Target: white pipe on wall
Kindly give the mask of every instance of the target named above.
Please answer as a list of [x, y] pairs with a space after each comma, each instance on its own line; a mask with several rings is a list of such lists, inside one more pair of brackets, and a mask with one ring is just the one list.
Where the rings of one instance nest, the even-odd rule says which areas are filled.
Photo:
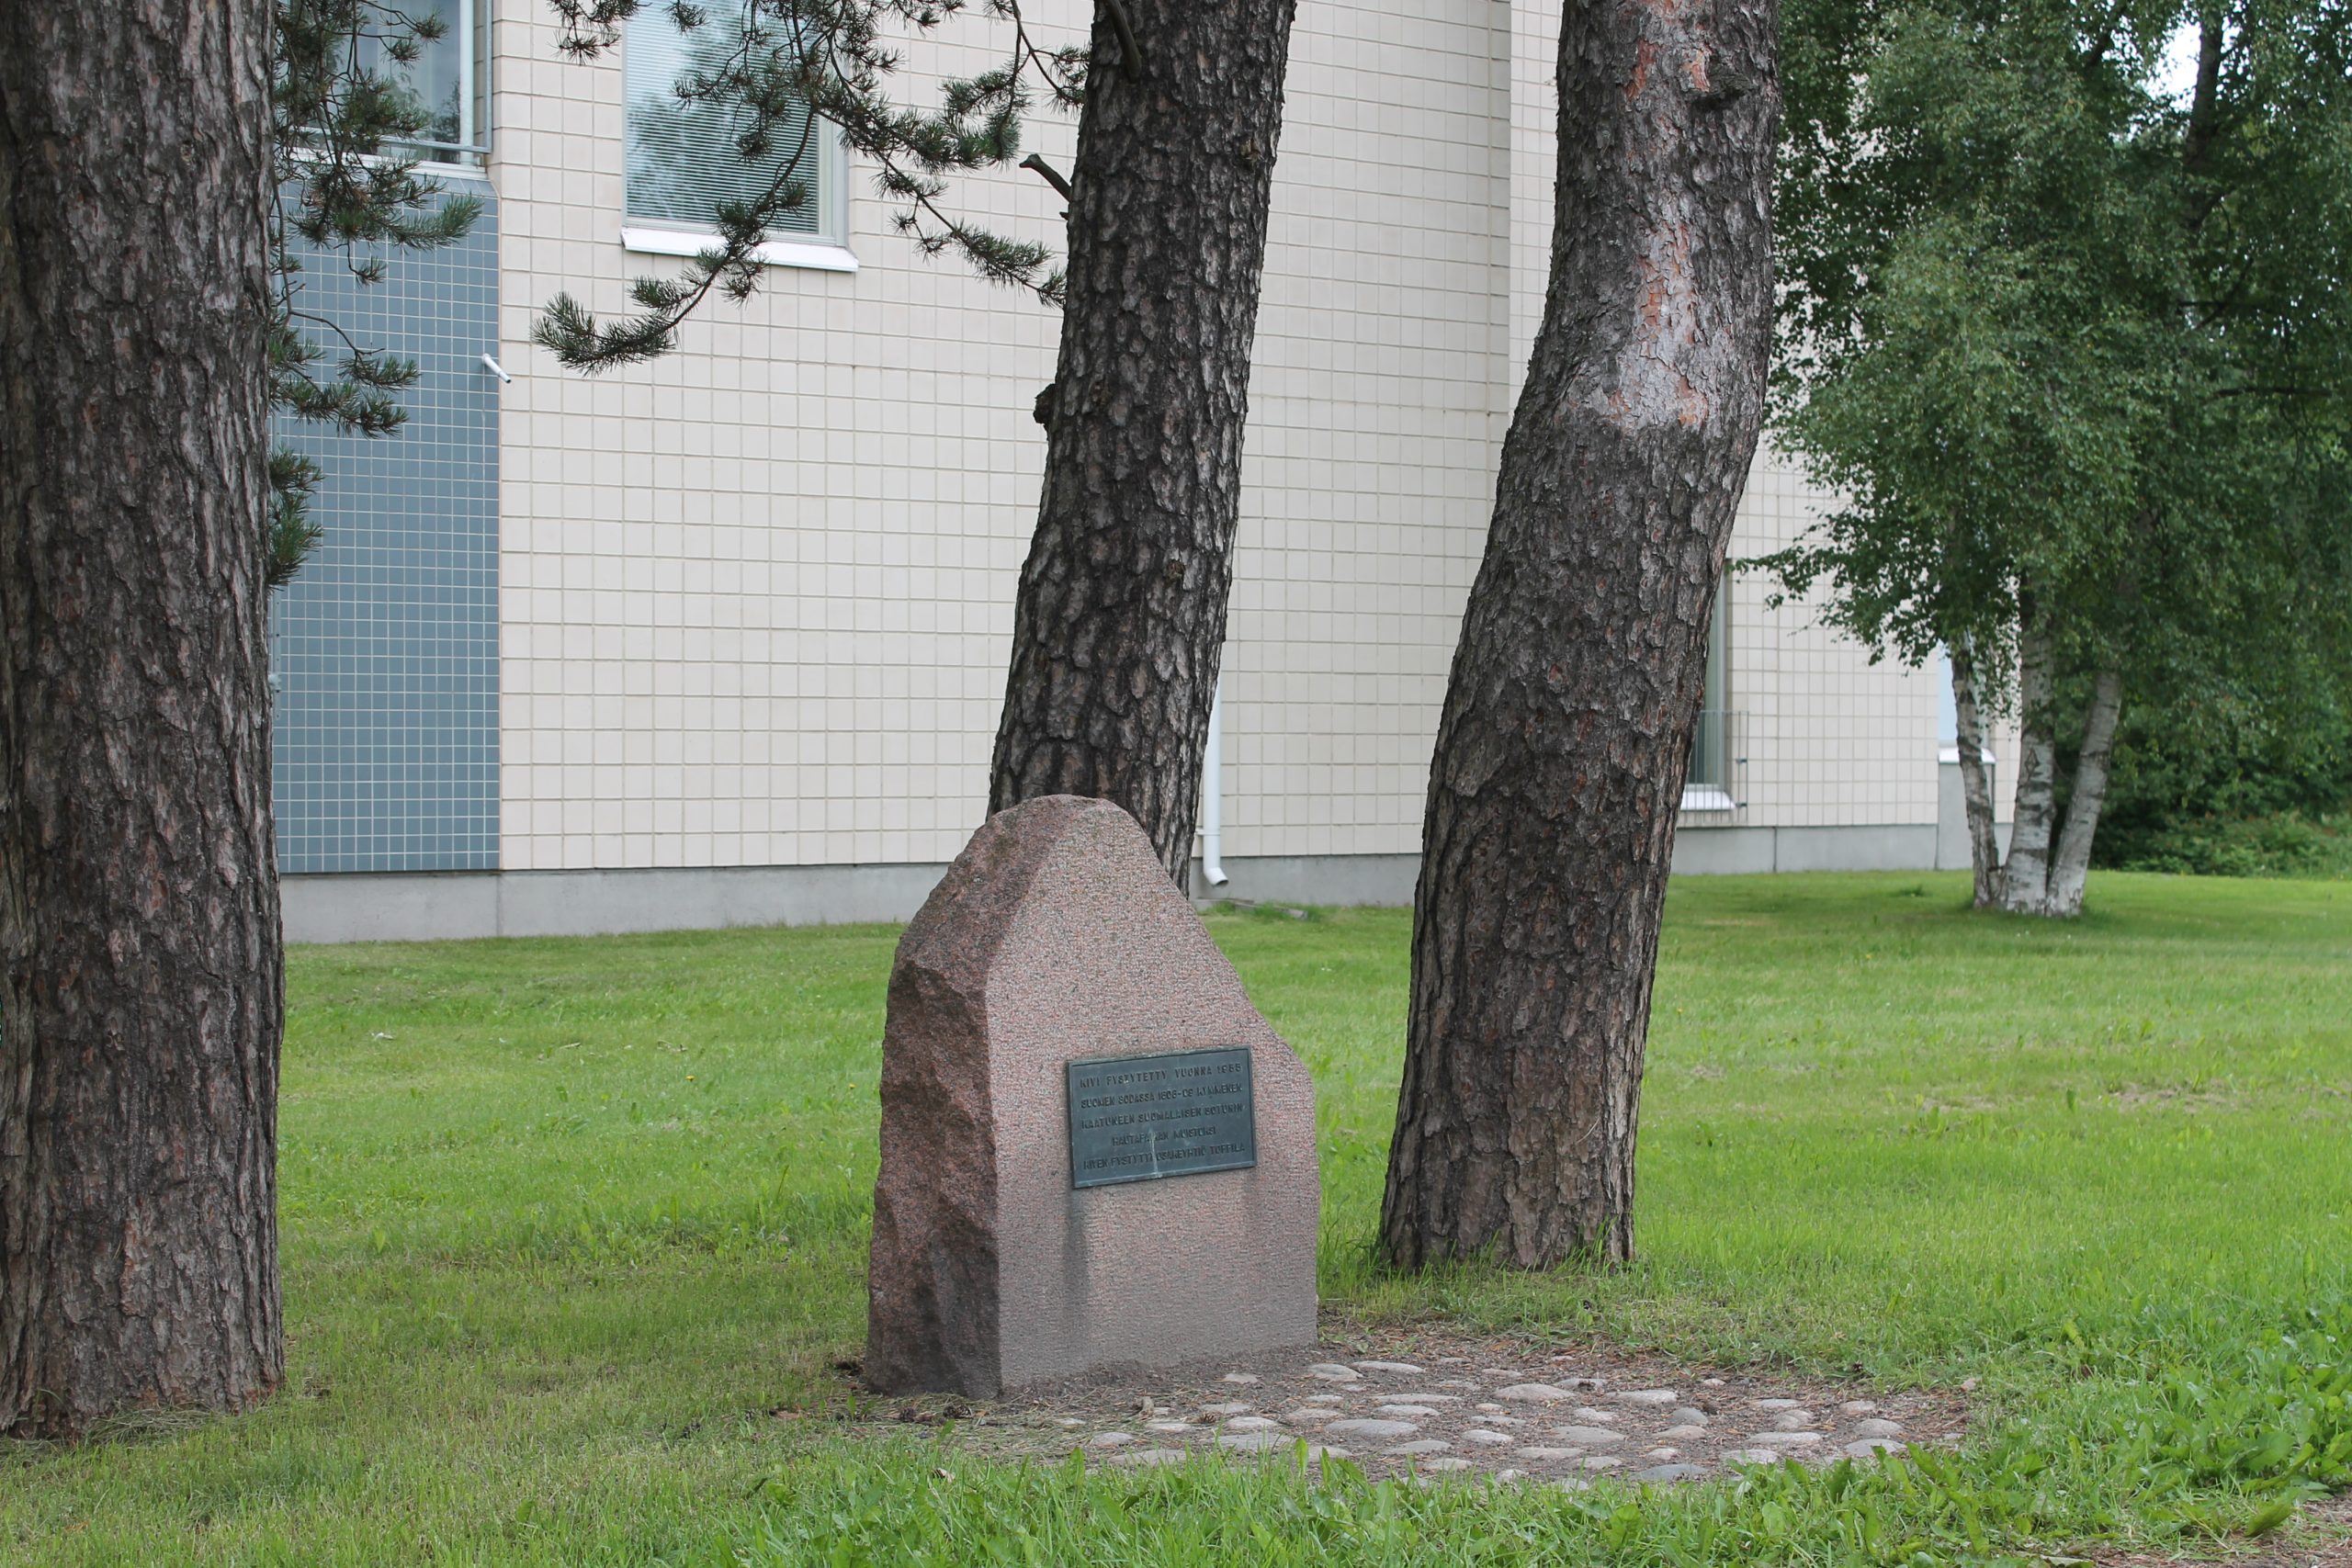
[[1201, 826], [1204, 873], [1210, 886], [1224, 886], [1229, 880], [1221, 864], [1222, 679], [1221, 671], [1212, 705], [1204, 751], [1201, 807]]

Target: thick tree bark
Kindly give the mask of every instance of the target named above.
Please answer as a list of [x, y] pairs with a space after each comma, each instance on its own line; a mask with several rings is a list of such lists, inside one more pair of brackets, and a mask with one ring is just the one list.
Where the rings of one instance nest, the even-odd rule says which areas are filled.
[[1688, 7], [1623, 0], [1572, 0], [1560, 36], [1557, 213], [1544, 314], [1504, 453], [1487, 552], [1466, 611], [1433, 758], [1416, 907], [1408, 1054], [1382, 1221], [1385, 1251], [1402, 1265], [1487, 1252], [1514, 1266], [1542, 1267], [1579, 1253], [1614, 1261], [1632, 1254], [1634, 1135], [1658, 924], [1702, 678], [1710, 607], [1760, 425], [1771, 306], [1770, 189], [1778, 107], [1775, 0]]
[[2081, 911], [2094, 838], [2102, 810], [2122, 700], [2122, 682], [2120, 671], [2109, 668], [2097, 674], [2064, 820], [2052, 865], [2042, 913], [2058, 918], [2074, 918]]
[[269, 800], [264, 546], [267, 0], [88, 5], [18, 0], [0, 8], [0, 1432], [68, 1435], [115, 1411], [156, 1406], [243, 1408], [277, 1387], [284, 1372], [273, 1182], [282, 956]]
[[2017, 912], [2040, 913], [2047, 898], [2051, 846], [2056, 830], [2055, 641], [2046, 622], [2030, 607], [2025, 611], [2019, 642], [2019, 771], [2015, 790], [2010, 846], [2001, 887], [2002, 907]]
[[1974, 908], [1996, 908], [2002, 897], [2003, 872], [1996, 828], [1992, 784], [1984, 765], [1984, 737], [1973, 659], [1962, 646], [1955, 642], [1949, 654], [1956, 717], [1956, 743], [1971, 850]]
[[1049, 432], [1039, 524], [1019, 586], [1007, 694], [991, 770], [989, 811], [1058, 792], [1110, 798], [1136, 817], [1179, 887], [1187, 886], [1206, 729], [1225, 637], [1250, 369], [1294, 0], [1105, 0], [1094, 24], [1094, 51], [1071, 185], [1068, 293], [1056, 382], [1038, 408]]

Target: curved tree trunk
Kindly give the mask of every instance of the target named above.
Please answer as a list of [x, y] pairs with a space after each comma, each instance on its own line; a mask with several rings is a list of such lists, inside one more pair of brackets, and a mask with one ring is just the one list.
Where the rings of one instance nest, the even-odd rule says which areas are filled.
[[1098, 16], [1070, 199], [1068, 296], [1055, 385], [1039, 402], [1049, 445], [1037, 532], [1019, 585], [1007, 694], [991, 770], [989, 811], [1063, 792], [1112, 799], [1136, 816], [1179, 887], [1187, 886], [1206, 728], [1225, 637], [1250, 368], [1294, 0], [1106, 0]]
[[2051, 869], [2042, 913], [2058, 918], [2072, 918], [2081, 913], [2093, 843], [2109, 782], [2114, 740], [2122, 702], [2122, 680], [2119, 670], [2106, 669], [2097, 673], [2064, 824]]
[[2045, 621], [2029, 605], [2020, 630], [2018, 658], [2019, 702], [2019, 759], [2009, 852], [2001, 884], [2002, 907], [2015, 912], [2041, 913], [2047, 897], [2051, 850], [2057, 825], [2055, 708], [2055, 653], [2052, 636]]
[[111, 1413], [147, 1406], [244, 1407], [276, 1388], [284, 1372], [273, 1187], [282, 956], [269, 800], [265, 570], [265, 158], [270, 6], [263, 0], [87, 5], [24, 2], [0, 7], [0, 1432], [68, 1435]]
[[1971, 849], [1974, 908], [1995, 908], [2002, 898], [2002, 868], [1996, 826], [1992, 783], [1985, 770], [1983, 724], [1973, 658], [1955, 641], [1949, 653], [1956, 720], [1956, 744]]
[[1680, 8], [1630, 0], [1574, 0], [1561, 27], [1557, 211], [1545, 311], [1502, 462], [1487, 550], [1466, 612], [1433, 757], [1416, 908], [1408, 1054], [1382, 1223], [1385, 1252], [1405, 1266], [1485, 1251], [1519, 1267], [1541, 1267], [1581, 1252], [1616, 1260], [1631, 1255], [1635, 1123], [1658, 923], [1703, 671], [1708, 616], [1762, 417], [1771, 303], [1770, 186], [1778, 108], [1775, 0]]

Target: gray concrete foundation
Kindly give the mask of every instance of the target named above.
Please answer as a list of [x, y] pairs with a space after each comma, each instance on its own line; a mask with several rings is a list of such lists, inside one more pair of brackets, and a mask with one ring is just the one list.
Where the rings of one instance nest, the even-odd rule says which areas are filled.
[[[301, 874], [283, 878], [285, 930], [291, 942], [332, 942], [581, 935], [747, 926], [899, 921], [912, 918], [946, 870], [936, 863], [523, 872]], [[1948, 813], [1943, 823], [1822, 828], [1682, 827], [1676, 837], [1676, 874], [1765, 874], [1777, 872], [1967, 869], [1967, 841]], [[1408, 906], [1413, 898], [1419, 857], [1400, 855], [1226, 857], [1227, 885], [1212, 888], [1196, 861], [1192, 883], [1196, 902], [1235, 901], [1320, 906]]]

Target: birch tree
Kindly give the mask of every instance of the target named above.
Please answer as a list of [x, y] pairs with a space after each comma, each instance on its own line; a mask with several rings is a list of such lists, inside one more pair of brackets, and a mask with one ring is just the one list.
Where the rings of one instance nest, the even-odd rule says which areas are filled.
[[[1788, 138], [1789, 303], [1781, 332], [1785, 440], [1847, 502], [1772, 566], [1789, 595], [1821, 592], [1825, 619], [1908, 663], [1950, 649], [1978, 904], [2060, 918], [2081, 910], [2120, 713], [2137, 685], [2225, 657], [2263, 619], [2311, 603], [2297, 580], [2342, 570], [2346, 348], [2352, 342], [2344, 276], [2352, 221], [2346, 17], [2325, 0], [2230, 0], [2198, 8], [2051, 0], [2018, 9], [1941, 1], [1898, 9], [1799, 0]], [[2006, 714], [2021, 733], [2012, 839], [2000, 857], [1980, 743], [1986, 720]], [[2195, 68], [2177, 96], [2165, 81], [2162, 51], [2177, 33], [2195, 42]]]

